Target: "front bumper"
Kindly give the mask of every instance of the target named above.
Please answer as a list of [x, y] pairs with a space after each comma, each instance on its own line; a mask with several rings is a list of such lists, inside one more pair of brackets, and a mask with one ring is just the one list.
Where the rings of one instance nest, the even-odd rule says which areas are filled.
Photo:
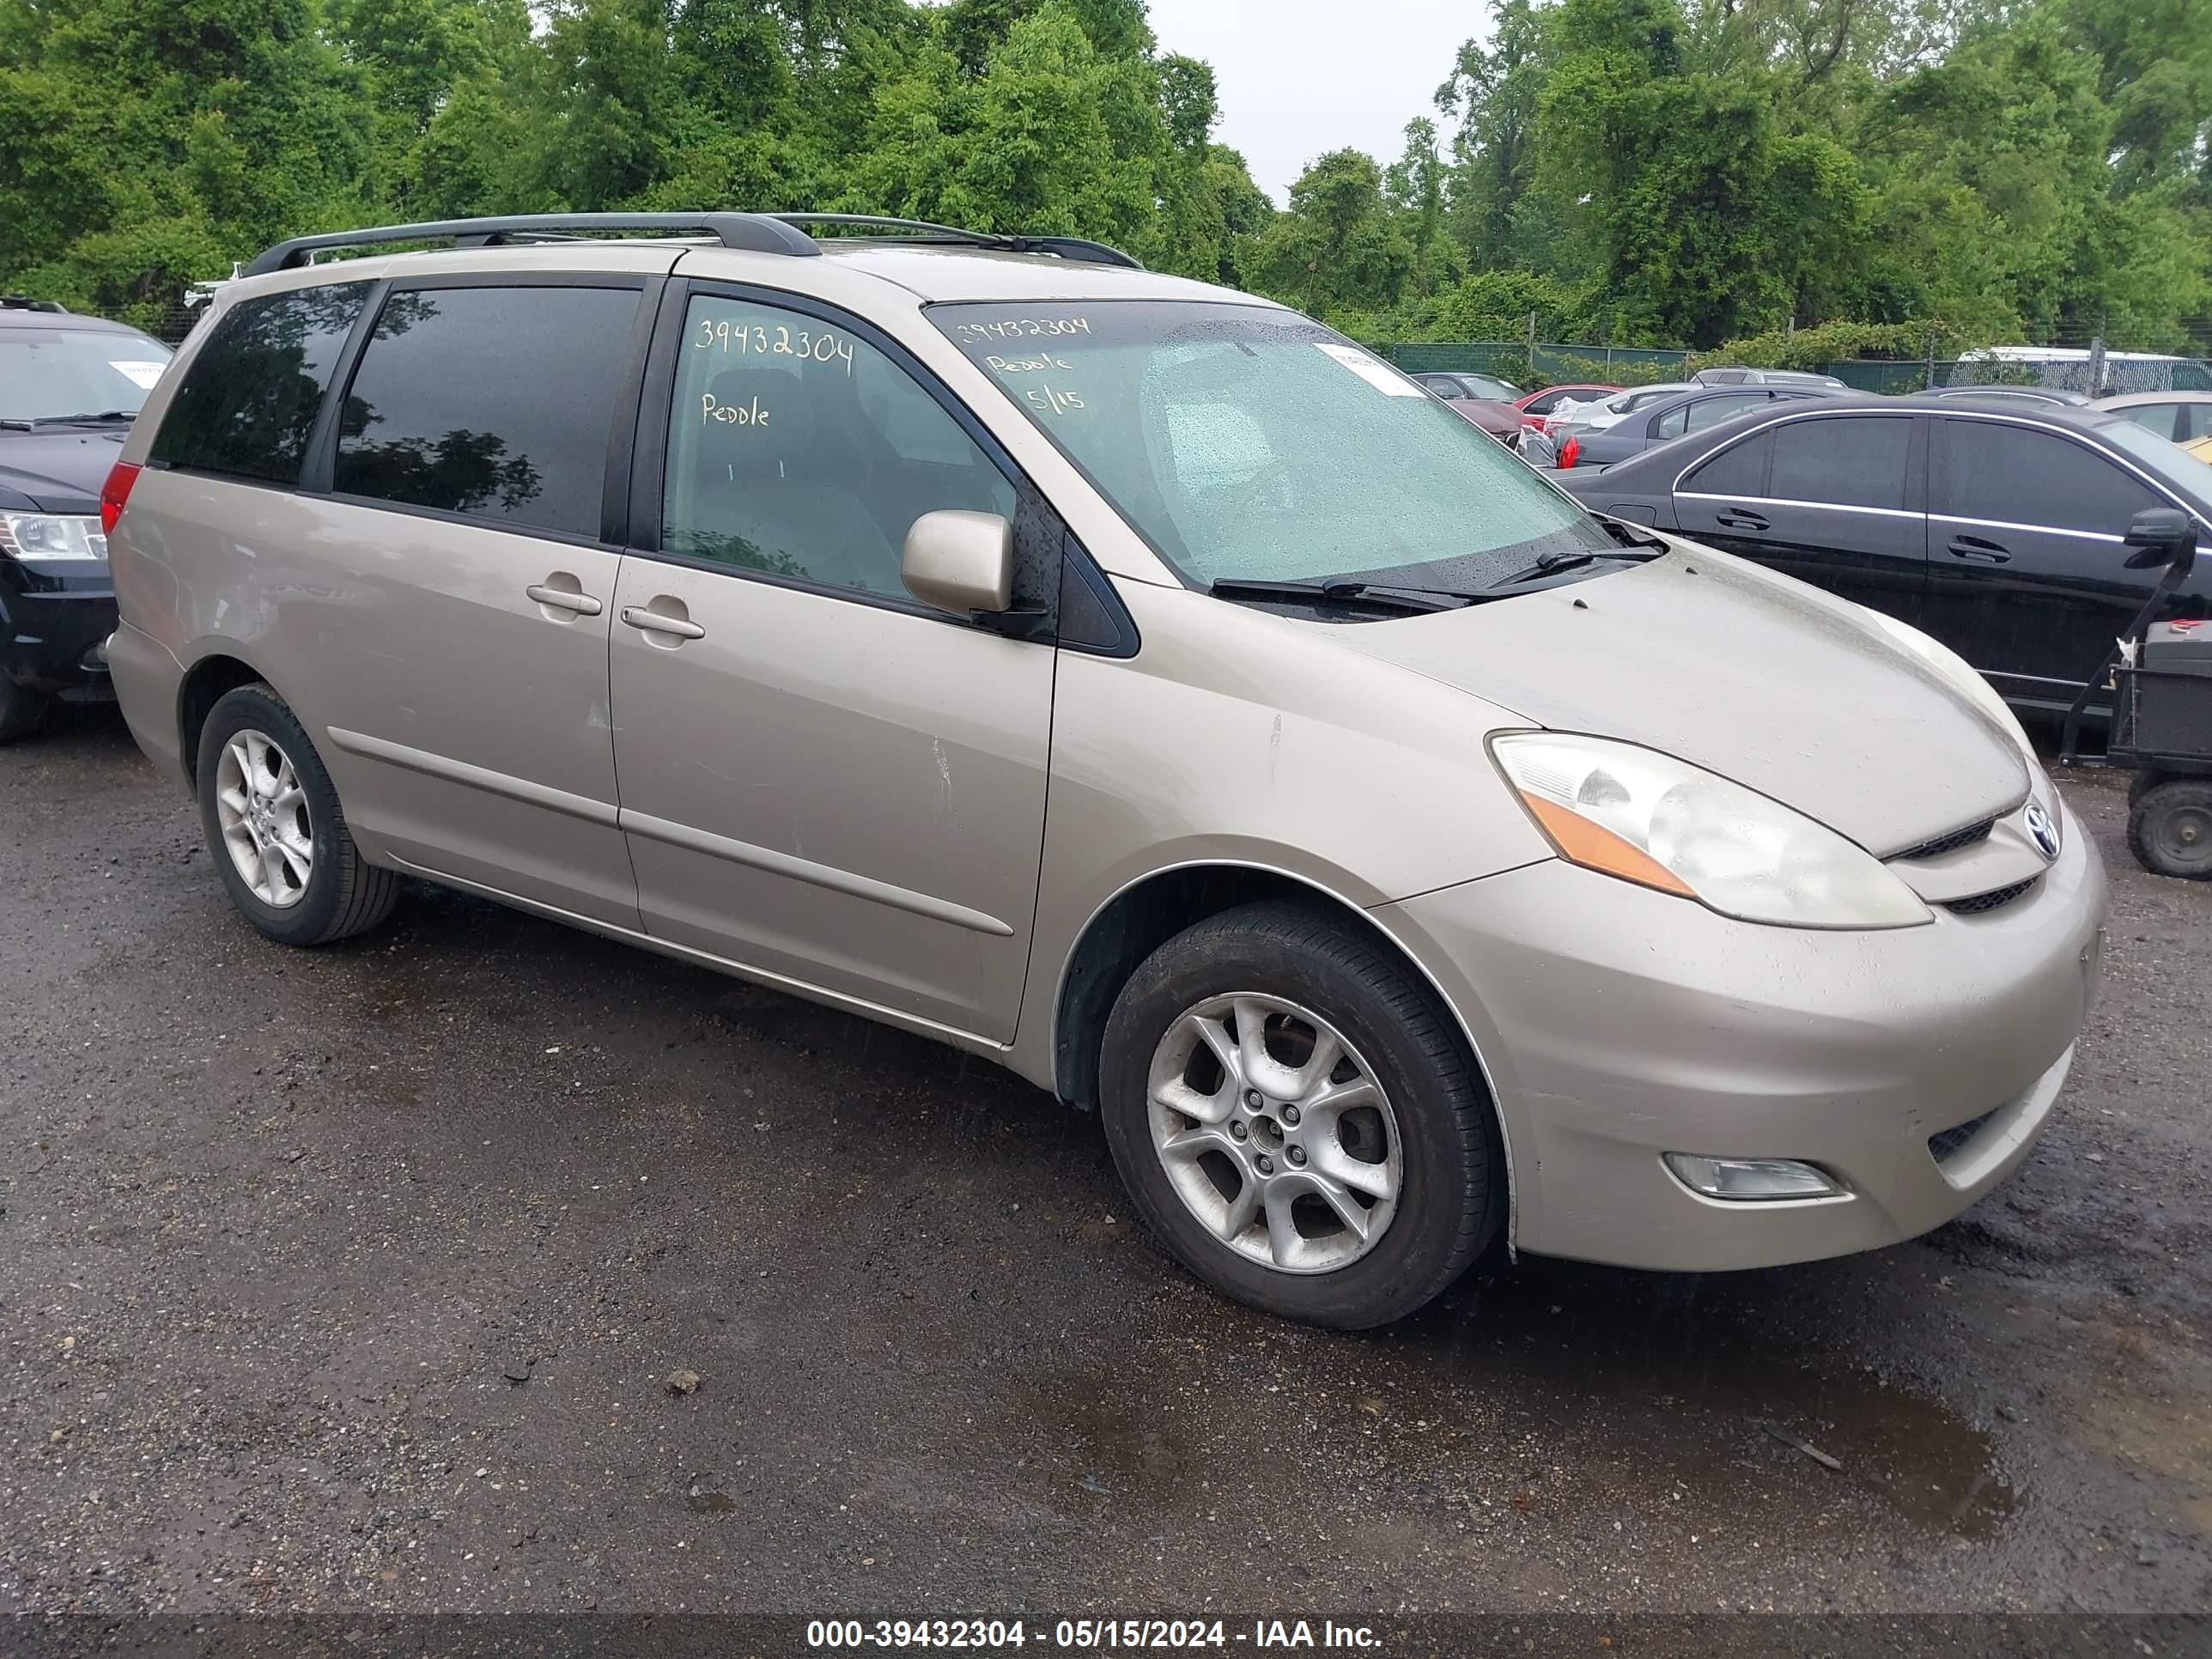
[[0, 556], [0, 674], [28, 690], [77, 701], [105, 701], [112, 696], [100, 647], [118, 624], [117, 604], [105, 561], [76, 561], [29, 566]]
[[[1918, 1235], [1963, 1211], [2019, 1166], [2049, 1120], [2097, 980], [2106, 890], [2091, 839], [2067, 811], [2063, 854], [2024, 897], [1979, 916], [1937, 909], [1929, 925], [1883, 932], [1819, 932], [1733, 922], [1695, 904], [1551, 860], [1381, 908], [1376, 915], [1419, 954], [1468, 1022], [1502, 1111], [1512, 1166], [1516, 1244], [1529, 1251], [1649, 1268], [1696, 1271], [1769, 1266], [1873, 1249]], [[1786, 1158], [1815, 1164], [1848, 1188], [1842, 1198], [1768, 1202], [1717, 1202], [1689, 1191], [1661, 1163], [1669, 1150], [1729, 1158]], [[1929, 1138], [1973, 1122], [1971, 1134]]]

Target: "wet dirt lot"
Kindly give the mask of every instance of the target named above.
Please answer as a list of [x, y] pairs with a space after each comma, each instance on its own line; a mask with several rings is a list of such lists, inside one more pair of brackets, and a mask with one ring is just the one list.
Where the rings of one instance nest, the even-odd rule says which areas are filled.
[[2054, 1126], [2022, 1174], [1954, 1225], [1884, 1254], [1755, 1274], [1668, 1278], [1537, 1261], [1489, 1263], [1407, 1326], [1359, 1339], [1299, 1330], [1220, 1302], [1183, 1277], [1130, 1224], [1096, 1121], [951, 1052], [469, 899], [416, 889], [384, 932], [312, 955], [265, 945], [228, 908], [185, 797], [155, 775], [112, 718], [82, 718], [56, 738], [0, 754], [0, 1598], [5, 1612], [340, 1608], [975, 1613], [1647, 1609], [2200, 1609], [2212, 1595], [2212, 890], [2144, 876], [2121, 844], [2122, 795], [2094, 781], [2069, 785], [2115, 883], [2106, 986]]

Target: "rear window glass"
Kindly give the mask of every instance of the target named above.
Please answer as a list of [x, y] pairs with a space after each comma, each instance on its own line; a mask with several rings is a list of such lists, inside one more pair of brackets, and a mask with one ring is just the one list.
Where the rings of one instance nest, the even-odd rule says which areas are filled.
[[597, 539], [600, 533], [604, 483], [615, 396], [639, 299], [638, 290], [562, 285], [398, 290], [386, 302], [343, 402], [333, 481], [336, 492], [434, 508]]
[[297, 483], [312, 430], [343, 346], [365, 302], [369, 284], [354, 283], [301, 289], [240, 301], [225, 313], [191, 362], [149, 453], [153, 463], [281, 484]]

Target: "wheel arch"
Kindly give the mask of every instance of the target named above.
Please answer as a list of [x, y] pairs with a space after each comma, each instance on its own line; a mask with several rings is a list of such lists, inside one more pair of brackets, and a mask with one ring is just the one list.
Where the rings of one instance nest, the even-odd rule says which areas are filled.
[[177, 712], [179, 753], [188, 780], [198, 780], [198, 738], [217, 701], [240, 686], [266, 683], [266, 677], [252, 665], [228, 652], [218, 648], [196, 659], [179, 681]]
[[1121, 988], [1140, 963], [1172, 936], [1212, 915], [1244, 903], [1275, 898], [1316, 903], [1348, 927], [1387, 951], [1436, 996], [1473, 1059], [1504, 1153], [1507, 1181], [1505, 1237], [1510, 1248], [1517, 1231], [1518, 1183], [1510, 1127], [1499, 1100], [1494, 1075], [1464, 1015], [1414, 953], [1375, 916], [1316, 881], [1270, 866], [1229, 861], [1201, 861], [1160, 868], [1130, 881], [1101, 904], [1079, 932], [1061, 970], [1054, 1003], [1054, 1091], [1064, 1101], [1096, 1109], [1099, 1103], [1100, 1052], [1108, 1018]]

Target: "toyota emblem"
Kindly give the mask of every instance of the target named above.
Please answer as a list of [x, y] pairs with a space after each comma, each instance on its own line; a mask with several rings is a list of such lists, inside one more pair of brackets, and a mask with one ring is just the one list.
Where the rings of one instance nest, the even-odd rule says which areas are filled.
[[2056, 860], [2060, 850], [2060, 839], [2058, 829], [2051, 816], [2039, 803], [2029, 803], [2024, 813], [2025, 828], [2046, 861]]

